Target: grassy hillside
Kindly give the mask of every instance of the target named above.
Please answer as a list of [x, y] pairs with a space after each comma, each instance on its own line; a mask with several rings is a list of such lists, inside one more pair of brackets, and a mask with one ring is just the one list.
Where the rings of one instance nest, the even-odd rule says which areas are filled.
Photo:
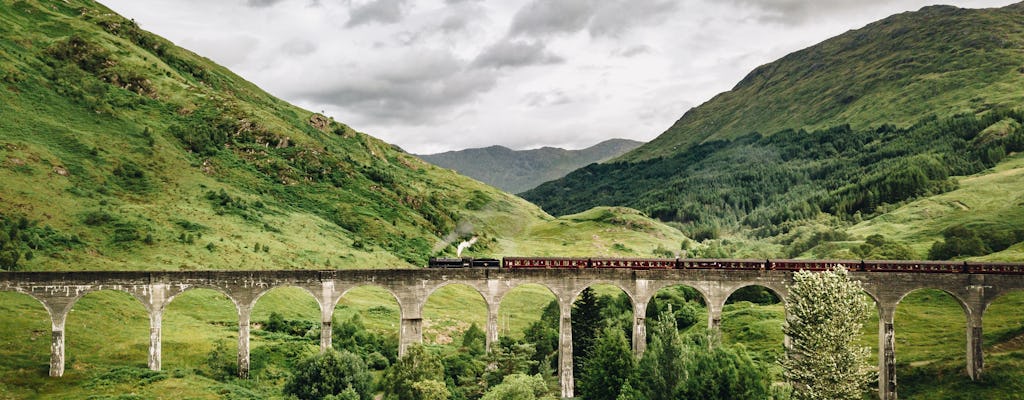
[[730, 139], [753, 132], [769, 135], [789, 129], [814, 130], [847, 123], [857, 130], [875, 127], [887, 123], [906, 128], [928, 114], [943, 117], [965, 112], [976, 112], [1007, 105], [1015, 107], [1024, 102], [1024, 53], [1019, 52], [1024, 45], [1024, 2], [1002, 8], [975, 10], [944, 6], [925, 7], [919, 11], [902, 13], [845, 33], [757, 68], [751, 72], [732, 89], [687, 112], [662, 135], [620, 159], [630, 161], [672, 156], [687, 151], [693, 145], [713, 140]]
[[560, 178], [572, 171], [590, 164], [602, 162], [619, 156], [639, 146], [643, 143], [624, 139], [611, 139], [581, 150], [569, 150], [547, 147], [537, 149], [516, 151], [500, 146], [447, 152], [443, 153], [418, 156], [426, 161], [444, 168], [448, 168], [511, 193], [520, 193], [533, 188], [544, 182]]
[[[590, 229], [595, 234], [615, 226], [556, 220], [531, 204], [483, 184], [429, 164], [394, 147], [322, 115], [297, 108], [271, 96], [222, 67], [147, 32], [95, 2], [84, 0], [67, 2], [4, 0], [0, 12], [0, 147], [0, 221], [6, 234], [0, 241], [0, 259], [6, 267], [27, 270], [85, 269], [346, 268], [423, 265], [430, 255], [453, 253], [458, 241], [476, 235], [483, 239], [472, 249], [482, 254], [502, 254], [531, 232], [527, 227], [558, 223], [564, 233]], [[604, 243], [579, 243], [578, 250], [601, 249]], [[650, 243], [649, 237], [634, 235], [621, 239]], [[677, 246], [682, 236], [676, 233], [663, 238]]]

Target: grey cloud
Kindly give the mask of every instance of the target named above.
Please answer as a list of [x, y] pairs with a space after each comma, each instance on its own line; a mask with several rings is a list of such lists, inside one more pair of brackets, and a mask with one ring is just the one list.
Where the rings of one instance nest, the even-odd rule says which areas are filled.
[[633, 46], [617, 50], [613, 53], [614, 55], [629, 58], [639, 55], [644, 54], [650, 53], [654, 50], [650, 46], [644, 45], [636, 45]]
[[[661, 20], [677, 8], [678, 2], [674, 0], [533, 0], [520, 9], [514, 16], [510, 31], [511, 35], [528, 35], [539, 36], [562, 33], [574, 33], [586, 29], [592, 37], [609, 36], [616, 37], [635, 26], [642, 23]], [[753, 0], [733, 0], [737, 1], [755, 1]]]
[[321, 83], [299, 91], [296, 95], [309, 101], [330, 104], [341, 107], [374, 121], [407, 124], [421, 124], [435, 121], [455, 108], [468, 102], [480, 94], [492, 90], [497, 80], [497, 74], [492, 71], [465, 69], [462, 61], [447, 53], [435, 52], [417, 56], [414, 63], [404, 59], [400, 62], [382, 62], [375, 68], [361, 68], [369, 73], [364, 76], [348, 76], [342, 81]]
[[463, 30], [468, 26], [469, 22], [467, 16], [455, 14], [457, 15], [451, 15], [445, 18], [445, 20], [441, 23], [439, 27], [443, 32], [448, 33], [457, 32]]
[[251, 7], [255, 7], [259, 8], [272, 6], [285, 0], [246, 0], [246, 4]]
[[[399, 22], [403, 19], [407, 0], [375, 0], [358, 6], [351, 7], [350, 14], [350, 18], [346, 26], [353, 27], [364, 24], [375, 22], [383, 24], [391, 24]], [[272, 0], [260, 0], [263, 1], [274, 1]]]
[[603, 4], [604, 6], [597, 10], [590, 22], [588, 29], [592, 36], [606, 36], [617, 37], [636, 25], [662, 21], [678, 8], [678, 2], [674, 0], [628, 0], [626, 1], [610, 1]]
[[779, 23], [789, 25], [801, 24], [810, 20], [815, 16], [828, 13], [836, 13], [843, 10], [862, 9], [873, 6], [894, 3], [888, 0], [730, 0], [735, 4], [756, 9], [762, 12], [756, 18], [762, 22]]
[[294, 38], [282, 44], [280, 48], [285, 53], [289, 55], [298, 56], [308, 55], [316, 51], [318, 48], [317, 44], [308, 40], [300, 38]]
[[570, 33], [579, 31], [585, 28], [601, 2], [594, 0], [533, 0], [518, 11], [513, 18], [511, 29], [511, 34], [525, 34], [540, 35], [556, 33]]
[[547, 51], [545, 45], [540, 42], [529, 43], [524, 41], [502, 40], [483, 50], [473, 62], [473, 66], [480, 67], [502, 68], [507, 67], [519, 67], [532, 65], [555, 64], [565, 62], [563, 58]]
[[523, 101], [525, 104], [531, 107], [548, 107], [572, 103], [573, 100], [563, 90], [551, 90], [553, 91], [541, 92], [530, 92], [524, 96]]

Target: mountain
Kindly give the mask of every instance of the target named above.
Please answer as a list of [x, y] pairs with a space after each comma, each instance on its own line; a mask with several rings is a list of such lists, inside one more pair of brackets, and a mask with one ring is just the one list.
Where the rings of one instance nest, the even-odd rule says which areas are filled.
[[[732, 255], [800, 256], [819, 243], [833, 243], [833, 251], [814, 253], [820, 255], [858, 257], [843, 242], [863, 243], [864, 237], [846, 231], [849, 225], [879, 217], [906, 202], [956, 190], [960, 178], [984, 172], [1024, 149], [1024, 44], [1024, 2], [1002, 8], [973, 10], [938, 5], [896, 15], [828, 40], [755, 69], [732, 89], [687, 112], [660, 137], [611, 162], [586, 167], [521, 195], [554, 214], [574, 213], [597, 205], [629, 206], [676, 225], [697, 239], [741, 237], [761, 242], [761, 248], [735, 244]], [[1008, 220], [970, 221], [967, 215], [916, 237], [915, 252], [899, 251], [900, 256], [930, 257], [933, 243], [942, 240], [948, 229], [966, 225], [996, 253], [1024, 239], [1024, 234]], [[1012, 193], [1004, 193], [1001, 201], [1017, 205]]]
[[567, 150], [559, 148], [545, 147], [537, 149], [516, 151], [500, 146], [495, 146], [418, 156], [425, 161], [444, 168], [448, 168], [511, 193], [520, 193], [533, 188], [544, 182], [560, 178], [572, 171], [592, 163], [600, 163], [619, 156], [640, 146], [642, 142], [623, 139], [610, 139], [581, 150]]
[[[272, 96], [224, 68], [151, 33], [93, 1], [15, 1], [0, 8], [0, 187], [0, 265], [5, 269], [40, 270], [93, 269], [166, 269], [370, 267], [424, 265], [429, 255], [454, 253], [459, 240], [480, 236], [470, 253], [489, 255], [559, 252], [531, 242], [536, 229], [553, 236], [593, 231], [602, 241], [572, 241], [571, 251], [622, 254], [612, 243], [647, 253], [659, 244], [677, 249], [681, 234], [649, 219], [651, 231], [628, 230], [607, 221], [594, 225], [554, 218], [521, 199], [445, 169], [438, 168], [377, 139], [323, 115], [301, 109]], [[630, 218], [644, 218], [629, 210], [611, 209]]]
[[678, 154], [693, 145], [719, 139], [731, 139], [753, 132], [769, 135], [788, 129], [814, 130], [848, 123], [855, 129], [875, 127], [885, 123], [906, 127], [929, 115], [943, 116], [989, 109], [1005, 105], [1015, 106], [1024, 102], [1024, 91], [1016, 90], [1024, 85], [1024, 61], [1020, 52], [1022, 36], [1020, 31], [1024, 2], [998, 9], [962, 9], [950, 6], [930, 6], [915, 12], [902, 13], [845, 33], [756, 68], [730, 90], [687, 112], [663, 134], [635, 151], [623, 156], [623, 160], [636, 161]]

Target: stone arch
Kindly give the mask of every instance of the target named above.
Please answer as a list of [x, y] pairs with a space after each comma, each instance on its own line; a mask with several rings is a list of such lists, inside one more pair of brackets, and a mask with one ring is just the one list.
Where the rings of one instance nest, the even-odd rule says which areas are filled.
[[62, 315], [65, 319], [73, 308], [82, 298], [91, 293], [105, 291], [122, 292], [129, 295], [140, 303], [148, 314], [152, 312], [152, 307], [146, 299], [139, 294], [121, 287], [115, 287], [107, 288], [92, 286], [90, 286], [82, 290], [78, 291], [77, 290], [75, 295], [68, 300], [66, 305], [62, 311], [58, 314], [51, 313], [51, 315]]
[[[20, 290], [0, 290], [0, 307], [6, 310], [0, 313], [0, 331], [7, 331], [0, 336], [0, 350], [5, 356], [9, 365], [17, 365], [25, 368], [11, 368], [4, 371], [5, 379], [30, 381], [36, 378], [40, 370], [36, 368], [46, 365], [50, 358], [52, 321], [49, 308], [44, 302], [30, 293]], [[22, 321], [15, 322], [12, 318], [17, 318]], [[12, 396], [20, 396], [14, 392]], [[9, 389], [16, 389], [13, 385]]]
[[509, 293], [524, 285], [535, 285], [540, 286], [546, 289], [558, 300], [559, 298], [559, 294], [554, 287], [544, 280], [517, 282], [509, 287], [497, 293], [493, 300], [497, 305], [504, 301], [505, 296]]
[[[423, 340], [427, 341], [428, 333], [432, 332], [437, 335], [434, 340], [445, 341], [444, 337], [454, 338], [445, 333], [431, 329], [435, 317], [429, 319], [427, 315], [431, 313], [428, 304], [431, 298], [449, 288], [460, 287], [465, 287], [470, 289], [470, 298], [478, 298], [483, 305], [484, 309], [482, 314], [471, 314], [472, 321], [460, 320], [456, 322], [461, 323], [469, 322], [476, 324], [479, 329], [486, 330], [489, 316], [497, 310], [490, 300], [488, 295], [481, 291], [480, 287], [467, 282], [459, 281], [443, 281], [435, 286], [424, 291], [424, 295], [417, 306], [423, 324], [422, 326]], [[453, 334], [461, 334], [459, 325], [455, 325], [454, 330], [450, 329], [448, 333]], [[472, 301], [465, 304], [466, 307], [475, 307], [476, 302]], [[446, 313], [451, 312], [451, 310], [443, 309], [439, 312]], [[480, 321], [474, 320], [480, 316]], [[429, 325], [426, 321], [431, 321]], [[470, 327], [467, 323], [466, 328]]]
[[769, 291], [779, 300], [781, 304], [785, 305], [787, 301], [787, 296], [786, 298], [787, 291], [783, 290], [772, 284], [764, 282], [744, 282], [723, 291], [724, 295], [721, 301], [723, 305], [735, 294], [742, 289], [750, 287], [763, 287]]
[[49, 304], [41, 298], [28, 291], [23, 290], [20, 288], [6, 289], [8, 288], [0, 288], [0, 293], [8, 292], [27, 296], [33, 299], [41, 305], [42, 305], [47, 314], [51, 324], [55, 324], [54, 317], [54, 312]]
[[372, 284], [355, 284], [347, 287], [342, 290], [338, 294], [333, 300], [333, 303], [329, 306], [332, 308], [336, 308], [343, 297], [354, 289], [366, 287], [376, 287], [381, 289], [388, 293], [391, 297], [399, 306], [400, 311], [401, 313], [402, 305], [401, 298], [395, 294], [394, 290], [384, 285], [376, 284], [370, 283]]
[[[1024, 351], [1024, 348], [1018, 348], [1022, 334], [1018, 334], [1010, 339], [1005, 339], [1007, 333], [1015, 333], [1024, 327], [1024, 311], [1021, 307], [1024, 302], [1024, 289], [1003, 291], [984, 304], [983, 333], [984, 351], [988, 353], [992, 351], [996, 353]], [[985, 368], [1000, 368], [1000, 359], [989, 357], [995, 354], [985, 354]], [[1005, 340], [1001, 343], [994, 343], [995, 339], [1001, 337]], [[987, 312], [991, 309], [992, 313]]]
[[179, 291], [174, 292], [173, 294], [169, 295], [162, 306], [163, 309], [172, 304], [174, 300], [184, 293], [196, 290], [208, 290], [213, 291], [225, 296], [226, 298], [230, 300], [235, 307], [235, 312], [240, 312], [241, 305], [238, 299], [231, 295], [230, 291], [214, 285], [191, 285]]
[[707, 306], [711, 304], [711, 298], [709, 294], [709, 289], [694, 282], [680, 281], [658, 281], [654, 284], [649, 286], [648, 295], [648, 301], [655, 296], [657, 292], [663, 289], [676, 286], [686, 286], [694, 289], [699, 293], [704, 304]]
[[[950, 360], [962, 357], [969, 342], [967, 329], [970, 325], [969, 308], [961, 296], [954, 292], [939, 287], [923, 286], [909, 288], [898, 296], [892, 306], [892, 332], [886, 332], [886, 341], [892, 341], [894, 358], [900, 361], [899, 369], [916, 370], [915, 375], [931, 375], [942, 372], [926, 372], [932, 360]], [[913, 381], [903, 381], [899, 383], [900, 390], [905, 393], [914, 393], [924, 390], [925, 380], [920, 379]], [[913, 305], [908, 300], [913, 297], [917, 304]], [[890, 362], [886, 354], [886, 363]]]
[[[558, 296], [554, 290], [548, 285], [538, 282], [537, 283], [531, 282], [522, 282], [516, 284], [499, 294], [494, 300], [497, 307], [496, 311], [500, 317], [503, 302], [507, 299], [509, 294], [518, 290], [524, 290], [523, 286], [533, 286], [542, 288], [548, 295], [549, 293], [556, 303], [558, 302]], [[561, 312], [561, 307], [559, 307], [559, 315]], [[500, 326], [500, 320], [499, 322], [499, 328]]]
[[911, 288], [909, 289], [898, 296], [893, 304], [894, 308], [898, 308], [899, 306], [906, 297], [912, 293], [923, 290], [937, 290], [945, 293], [957, 301], [965, 315], [965, 317], [972, 311], [967, 303], [962, 296], [953, 291], [944, 288], [925, 286]]
[[[131, 364], [147, 365], [148, 353], [150, 346], [150, 324], [153, 313], [152, 306], [140, 300], [140, 295], [119, 287], [101, 288], [94, 287], [77, 293], [68, 303], [63, 328], [67, 360], [104, 360], [96, 357], [109, 357], [132, 360]], [[91, 304], [93, 298], [102, 298], [105, 292], [110, 295], [107, 299], [117, 302], [125, 301], [123, 306], [107, 307], [91, 312], [81, 308]], [[117, 320], [119, 315], [129, 317], [131, 321]], [[141, 307], [136, 308], [133, 304], [137, 302]]]
[[443, 288], [454, 285], [460, 285], [472, 288], [480, 297], [485, 303], [488, 303], [488, 295], [479, 287], [472, 282], [450, 281], [441, 281], [432, 287], [428, 288], [425, 292], [424, 296], [421, 298], [417, 308], [421, 310], [421, 312], [427, 301], [430, 297]]
[[319, 311], [322, 313], [324, 309], [324, 305], [320, 297], [314, 291], [307, 287], [302, 285], [289, 283], [279, 284], [280, 285], [269, 286], [256, 293], [251, 301], [248, 305], [249, 310], [253, 310], [260, 299], [270, 292], [278, 289], [293, 288], [301, 289], [312, 297], [317, 303], [319, 307]]
[[[221, 342], [230, 350], [237, 341], [238, 331], [227, 328], [221, 322], [238, 324], [239, 307], [238, 302], [228, 293], [215, 286], [200, 285], [188, 287], [169, 296], [163, 306], [161, 313], [162, 323], [167, 322], [176, 329], [162, 330], [161, 343], [161, 365], [170, 364], [176, 368], [193, 368], [206, 365], [207, 357], [214, 356], [213, 352]], [[196, 299], [201, 299], [198, 308], [203, 311], [198, 315], [191, 313], [196, 310], [188, 307], [197, 306]], [[228, 351], [229, 359], [220, 361], [233, 362], [238, 355]], [[207, 356], [196, 360], [196, 354], [206, 352]], [[222, 358], [225, 354], [215, 353]]]
[[606, 285], [613, 286], [623, 291], [628, 297], [631, 303], [635, 304], [637, 300], [636, 293], [630, 288], [621, 284], [623, 281], [607, 279], [595, 279], [583, 283], [572, 289], [570, 300], [574, 302], [585, 289], [598, 285]]

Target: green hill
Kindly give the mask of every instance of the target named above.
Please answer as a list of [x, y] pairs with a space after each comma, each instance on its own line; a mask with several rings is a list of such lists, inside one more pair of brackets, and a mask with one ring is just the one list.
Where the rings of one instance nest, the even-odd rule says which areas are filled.
[[537, 149], [516, 151], [500, 146], [456, 151], [427, 155], [418, 155], [424, 160], [440, 167], [452, 169], [458, 172], [511, 193], [520, 193], [533, 188], [545, 182], [560, 178], [572, 171], [590, 164], [603, 162], [621, 155], [640, 146], [642, 142], [623, 139], [610, 139], [581, 150], [567, 150], [559, 148], [546, 147]]
[[[41, 270], [80, 269], [342, 268], [422, 265], [433, 254], [453, 254], [458, 241], [477, 235], [481, 240], [470, 251], [485, 255], [503, 254], [531, 235], [530, 227], [556, 222], [566, 232], [592, 228], [595, 234], [613, 226], [589, 227], [570, 221], [559, 221], [519, 198], [428, 163], [332, 119], [285, 103], [218, 65], [141, 29], [134, 23], [93, 2], [5, 1], [0, 9], [0, 200], [0, 260], [6, 269]], [[627, 247], [677, 246], [683, 237], [676, 231], [660, 238], [612, 235], [608, 240], [639, 240]], [[579, 251], [600, 250], [587, 242], [578, 243]]]
[[[820, 243], [865, 240], [845, 232], [846, 227], [883, 214], [908, 201], [957, 190], [959, 177], [981, 173], [1024, 148], [1024, 51], [1024, 7], [1023, 3], [999, 9], [965, 10], [948, 7], [929, 7], [917, 12], [898, 15], [839, 36], [756, 69], [732, 91], [720, 95], [687, 113], [664, 135], [613, 162], [589, 166], [522, 194], [553, 214], [575, 213], [600, 204], [632, 207], [676, 225], [698, 240], [726, 237], [751, 239], [762, 245], [741, 244], [726, 248], [726, 254], [761, 257], [798, 256]], [[972, 230], [993, 232], [983, 239], [992, 253], [1024, 240], [1024, 233], [1016, 226], [975, 221]], [[934, 227], [929, 235], [901, 238], [925, 241], [908, 243], [918, 251], [896, 251], [879, 257], [928, 257], [934, 239], [948, 229], [970, 222], [973, 213]], [[995, 191], [996, 203], [1014, 204], [1015, 191]], [[817, 251], [816, 256], [842, 256], [838, 251]], [[937, 258], [980, 254], [938, 254]], [[855, 230], [856, 235], [871, 235], [866, 230]], [[857, 96], [835, 96], [849, 92]]]
[[929, 114], [944, 117], [965, 112], [978, 112], [1002, 106], [1019, 106], [1024, 100], [1024, 55], [1020, 50], [1024, 45], [1024, 34], [1021, 30], [1024, 2], [998, 9], [961, 9], [950, 6], [933, 6], [892, 16], [858, 29], [847, 32], [754, 69], [732, 89], [687, 112], [662, 135], [620, 159], [632, 161], [671, 156], [686, 151], [693, 145], [720, 139], [732, 139], [753, 132], [769, 135], [789, 129], [810, 131], [845, 124], [857, 130], [889, 124], [907, 128]]

